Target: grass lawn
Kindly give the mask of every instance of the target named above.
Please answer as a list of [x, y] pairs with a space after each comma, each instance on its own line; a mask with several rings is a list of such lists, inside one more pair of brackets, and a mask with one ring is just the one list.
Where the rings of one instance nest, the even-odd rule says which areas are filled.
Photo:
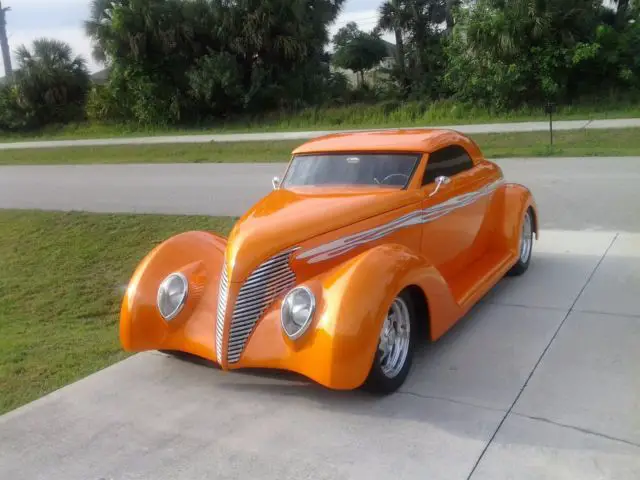
[[[534, 107], [499, 113], [483, 108], [463, 105], [454, 101], [446, 100], [428, 104], [383, 102], [376, 104], [355, 104], [341, 107], [319, 108], [310, 108], [297, 113], [277, 112], [263, 115], [257, 118], [237, 118], [212, 124], [189, 127], [148, 127], [131, 124], [72, 123], [67, 125], [50, 126], [38, 132], [22, 133], [0, 132], [0, 142], [27, 140], [102, 138], [118, 136], [136, 136], [179, 135], [205, 133], [229, 133], [309, 130], [377, 128], [388, 127], [405, 127], [534, 121], [544, 120], [548, 118], [542, 108]], [[640, 103], [634, 98], [622, 99], [604, 97], [596, 103], [591, 101], [573, 106], [559, 106], [554, 118], [558, 120], [585, 120], [640, 117]]]
[[126, 356], [119, 346], [117, 322], [122, 295], [135, 266], [154, 245], [175, 233], [191, 229], [208, 229], [227, 234], [234, 219], [222, 217], [143, 215], [118, 215], [0, 210], [0, 272], [0, 405], [0, 414], [10, 410], [118, 361]]
[[[106, 164], [129, 163], [234, 163], [257, 162], [287, 162], [291, 151], [304, 141], [288, 141], [196, 144], [137, 145], [127, 146], [81, 147], [0, 151], [0, 164], [86, 164], [101, 163]], [[550, 149], [548, 132], [480, 134], [472, 135], [488, 158], [496, 158], [516, 156], [551, 156], [640, 155], [640, 128], [623, 129], [570, 131], [559, 131], [554, 133], [554, 148]]]

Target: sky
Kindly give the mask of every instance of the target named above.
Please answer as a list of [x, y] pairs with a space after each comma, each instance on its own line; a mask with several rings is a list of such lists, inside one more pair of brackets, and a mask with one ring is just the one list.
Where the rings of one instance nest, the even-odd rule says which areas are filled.
[[[3, 7], [11, 7], [11, 11], [7, 12], [7, 28], [9, 44], [12, 51], [18, 46], [22, 44], [30, 45], [35, 38], [47, 37], [62, 40], [70, 44], [76, 54], [82, 55], [87, 60], [90, 71], [94, 72], [101, 69], [101, 65], [95, 63], [91, 56], [91, 47], [89, 39], [84, 35], [83, 22], [89, 15], [89, 0], [2, 0]], [[377, 19], [377, 9], [383, 0], [346, 0], [342, 13], [331, 28], [331, 34], [350, 21], [355, 21], [362, 30], [369, 30], [374, 27]], [[0, 77], [4, 76], [4, 69], [0, 61]], [[386, 34], [385, 39], [390, 40]]]

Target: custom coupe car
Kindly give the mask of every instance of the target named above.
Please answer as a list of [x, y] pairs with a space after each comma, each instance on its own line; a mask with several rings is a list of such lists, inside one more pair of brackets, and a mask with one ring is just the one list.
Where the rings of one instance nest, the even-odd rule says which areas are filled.
[[538, 211], [531, 193], [525, 186], [506, 182], [499, 166], [484, 158], [477, 144], [467, 136], [451, 130], [419, 129], [335, 134], [310, 140], [294, 150], [282, 179], [273, 178], [273, 190], [239, 218], [228, 238], [206, 231], [183, 232], [160, 243], [143, 259], [132, 276], [121, 307], [120, 342], [127, 351], [155, 350], [184, 352], [216, 362], [222, 369], [263, 368], [293, 371], [334, 390], [362, 388], [381, 393], [392, 393], [407, 379], [416, 344], [438, 340], [505, 275], [523, 275], [530, 263], [534, 236], [538, 238]]

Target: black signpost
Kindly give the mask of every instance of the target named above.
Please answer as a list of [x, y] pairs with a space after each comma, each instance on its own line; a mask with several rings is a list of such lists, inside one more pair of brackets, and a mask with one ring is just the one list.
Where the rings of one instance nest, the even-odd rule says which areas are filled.
[[548, 102], [545, 106], [545, 111], [549, 116], [550, 143], [552, 147], [553, 145], [553, 114], [555, 110], [556, 105], [552, 102]]

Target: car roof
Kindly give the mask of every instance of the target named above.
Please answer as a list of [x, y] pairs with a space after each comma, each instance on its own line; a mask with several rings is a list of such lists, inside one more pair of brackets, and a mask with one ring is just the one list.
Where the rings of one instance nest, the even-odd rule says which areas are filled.
[[330, 153], [345, 152], [374, 152], [378, 151], [391, 152], [406, 152], [429, 153], [450, 145], [460, 145], [466, 148], [474, 159], [482, 155], [476, 144], [466, 136], [454, 130], [446, 129], [398, 129], [396, 130], [362, 131], [331, 134], [316, 138], [304, 143], [293, 150], [292, 154]]

